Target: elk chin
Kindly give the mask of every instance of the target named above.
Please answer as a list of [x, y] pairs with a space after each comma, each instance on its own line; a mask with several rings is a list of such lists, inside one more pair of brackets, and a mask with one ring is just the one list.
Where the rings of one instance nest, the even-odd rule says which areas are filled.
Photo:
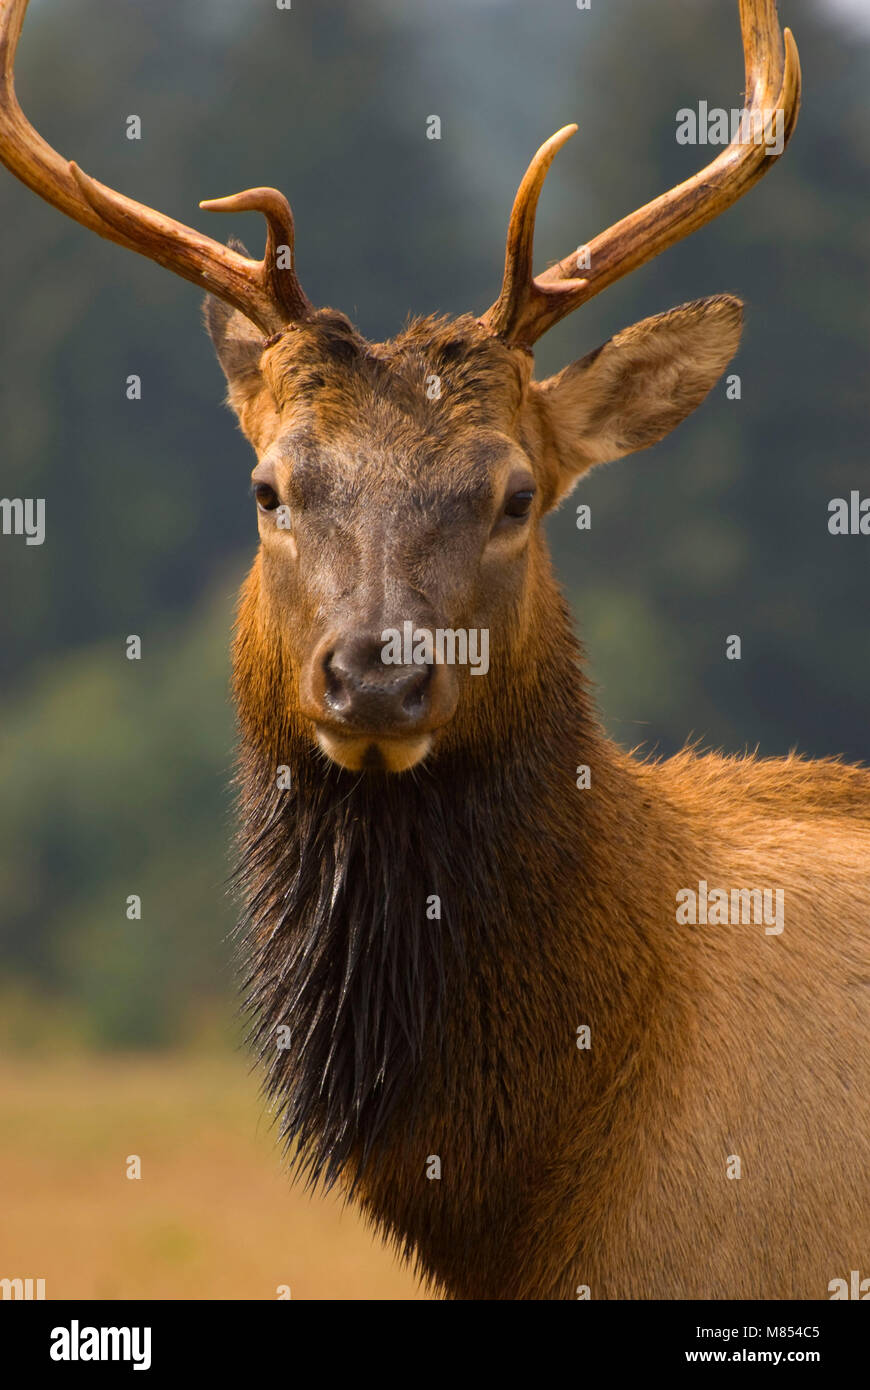
[[399, 773], [407, 771], [422, 762], [432, 749], [432, 735], [427, 733], [403, 738], [339, 735], [322, 728], [317, 728], [315, 732], [319, 747], [333, 761], [347, 770]]

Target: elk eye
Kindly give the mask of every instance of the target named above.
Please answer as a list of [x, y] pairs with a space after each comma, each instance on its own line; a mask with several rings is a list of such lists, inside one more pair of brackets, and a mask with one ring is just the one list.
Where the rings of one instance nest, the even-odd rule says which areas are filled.
[[274, 489], [268, 484], [260, 482], [254, 485], [253, 489], [257, 504], [261, 511], [271, 511], [276, 509], [279, 504], [279, 499]]
[[534, 491], [530, 489], [515, 492], [508, 500], [504, 507], [505, 515], [516, 518], [526, 518], [530, 511], [534, 495]]

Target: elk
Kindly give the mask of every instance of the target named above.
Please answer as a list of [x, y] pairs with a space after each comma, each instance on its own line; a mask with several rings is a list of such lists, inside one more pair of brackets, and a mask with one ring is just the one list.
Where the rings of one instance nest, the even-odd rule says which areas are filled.
[[[0, 158], [29, 188], [97, 234], [143, 254], [208, 291], [206, 318], [237, 418], [254, 450], [259, 549], [241, 595], [233, 661], [239, 732], [241, 936], [252, 1030], [287, 1153], [308, 1182], [339, 1183], [435, 1291], [452, 1298], [827, 1298], [830, 1280], [868, 1263], [865, 1010], [870, 773], [840, 761], [723, 756], [689, 750], [662, 761], [629, 754], [604, 734], [582, 671], [581, 651], [553, 572], [540, 523], [588, 469], [658, 442], [705, 399], [738, 347], [743, 306], [731, 294], [702, 299], [635, 324], [546, 381], [533, 379], [533, 344], [550, 325], [728, 208], [776, 162], [765, 143], [738, 139], [701, 171], [595, 237], [582, 272], [575, 252], [533, 276], [534, 211], [551, 161], [577, 127], [562, 128], [534, 155], [512, 206], [501, 294], [484, 315], [417, 319], [390, 342], [368, 343], [342, 313], [311, 305], [296, 275], [292, 211], [278, 191], [262, 187], [200, 205], [211, 212], [260, 211], [268, 228], [261, 262], [99, 184], [44, 143], [19, 111], [11, 74], [27, 0], [0, 0]], [[788, 140], [801, 104], [798, 51], [772, 0], [739, 0], [748, 114], [763, 127], [778, 113]], [[488, 632], [487, 674], [445, 660], [384, 660], [386, 630]], [[688, 889], [705, 895], [782, 893], [784, 931], [678, 915]]]

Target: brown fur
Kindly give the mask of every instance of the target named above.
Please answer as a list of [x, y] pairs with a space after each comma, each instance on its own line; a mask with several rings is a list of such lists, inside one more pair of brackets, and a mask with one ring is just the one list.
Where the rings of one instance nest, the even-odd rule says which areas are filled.
[[[243, 595], [236, 648], [236, 686], [242, 734], [242, 878], [245, 885], [249, 997], [285, 1138], [314, 1175], [341, 1177], [375, 1222], [438, 1288], [457, 1298], [571, 1298], [586, 1284], [594, 1297], [827, 1298], [829, 1281], [867, 1262], [866, 924], [870, 869], [870, 774], [838, 763], [725, 757], [688, 751], [661, 763], [631, 757], [602, 734], [580, 670], [578, 652], [538, 521], [590, 463], [654, 442], [700, 402], [737, 346], [740, 304], [722, 296], [637, 325], [547, 383], [532, 382], [530, 356], [493, 341], [473, 319], [417, 321], [393, 343], [368, 345], [331, 310], [241, 357], [226, 310], [212, 313], [212, 331], [231, 380], [231, 399], [267, 473], [294, 516], [293, 546], [261, 515], [261, 549]], [[493, 663], [485, 679], [459, 672], [458, 704], [418, 771], [353, 773], [324, 759], [303, 708], [306, 666], [326, 631], [400, 622], [411, 604], [424, 602], [433, 622], [489, 628]], [[704, 880], [712, 886], [785, 890], [785, 931], [769, 937], [759, 925], [677, 925], [675, 894]], [[535, 477], [538, 495], [527, 531], [501, 538], [497, 519], [505, 478], [520, 461]], [[274, 1026], [298, 1025], [294, 1049], [275, 1054]], [[276, 764], [292, 766], [293, 794], [275, 789]], [[442, 897], [444, 921], [426, 920], [428, 895]], [[579, 1025], [592, 1027], [591, 1051], [574, 1045]], [[443, 378], [440, 400], [426, 399], [430, 374]], [[575, 768], [591, 767], [591, 789], [576, 788]], [[426, 1179], [428, 1156], [441, 1157], [441, 1180]], [[740, 1156], [743, 1177], [726, 1177], [728, 1156]]]
[[[295, 276], [293, 215], [282, 194], [262, 188], [203, 204], [213, 211], [262, 211], [269, 222], [266, 254], [258, 263], [100, 185], [40, 141], [13, 100], [12, 66], [27, 0], [3, 0], [0, 158], [30, 188], [100, 235], [141, 252], [216, 295], [207, 318], [238, 418], [254, 449], [261, 546], [241, 599], [234, 668], [241, 733], [241, 863], [248, 1001], [285, 1143], [313, 1179], [339, 1179], [434, 1285], [459, 1298], [571, 1297], [584, 1285], [597, 1297], [818, 1297], [867, 1257], [867, 1110], [862, 1051], [866, 1044], [868, 773], [834, 763], [736, 761], [690, 754], [659, 764], [632, 759], [602, 734], [579, 669], [579, 656], [539, 523], [587, 468], [656, 442], [702, 402], [737, 347], [742, 306], [729, 295], [697, 302], [635, 325], [546, 383], [533, 382], [529, 345], [552, 323], [728, 206], [775, 162], [771, 152], [745, 142], [592, 241], [590, 274], [578, 281], [576, 252], [532, 282], [533, 215], [547, 166], [576, 127], [564, 127], [537, 151], [512, 210], [503, 293], [482, 320], [417, 320], [392, 342], [368, 345], [341, 313], [312, 309]], [[740, 6], [751, 114], [778, 108], [788, 140], [800, 105], [798, 51], [769, 1]], [[678, 927], [675, 895], [704, 879], [716, 887], [784, 889], [787, 929], [772, 939], [756, 927]], [[373, 659], [383, 628], [485, 629], [492, 641], [489, 672]], [[573, 1045], [581, 1024], [592, 1026], [591, 1051]], [[743, 1177], [727, 1179], [728, 1155], [741, 1157]], [[592, 768], [591, 788], [576, 787], [578, 765]], [[276, 1030], [290, 1027], [291, 1046], [276, 1048]], [[434, 1154], [442, 1161], [440, 1179], [425, 1174]]]

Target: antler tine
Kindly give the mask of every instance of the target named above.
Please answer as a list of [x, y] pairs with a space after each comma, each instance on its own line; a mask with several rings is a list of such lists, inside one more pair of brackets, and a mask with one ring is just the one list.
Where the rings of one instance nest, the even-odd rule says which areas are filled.
[[537, 205], [546, 176], [556, 154], [577, 131], [577, 124], [571, 124], [560, 129], [539, 148], [528, 167], [515, 197], [508, 230], [503, 283], [499, 298], [484, 317], [484, 321], [494, 334], [508, 339], [521, 330], [526, 319], [537, 316], [552, 295], [578, 290], [587, 283], [585, 279], [572, 280], [569, 285], [543, 288], [533, 276], [533, 245]]
[[[294, 228], [290, 207], [278, 190], [259, 188], [205, 206], [212, 210], [260, 210], [267, 219], [268, 233], [264, 260], [256, 261], [155, 210], [106, 187], [60, 156], [33, 128], [22, 113], [14, 89], [14, 61], [28, 0], [0, 0], [0, 161], [31, 190], [98, 235], [140, 253], [234, 306], [269, 335], [313, 312], [293, 269]], [[283, 244], [289, 249], [289, 267], [281, 268], [277, 253]]]
[[[313, 311], [313, 307], [304, 293], [295, 272], [295, 227], [291, 208], [286, 198], [278, 190], [268, 187], [260, 187], [222, 198], [200, 201], [200, 209], [213, 212], [227, 212], [260, 211], [267, 220], [267, 241], [263, 260], [260, 264], [264, 279], [268, 283], [272, 299], [283, 309], [287, 321], [305, 320]], [[279, 257], [286, 248], [288, 265], [280, 265]]]
[[[491, 332], [515, 347], [530, 348], [545, 331], [584, 302], [702, 226], [732, 205], [767, 172], [781, 155], [794, 129], [800, 108], [801, 78], [797, 47], [790, 30], [780, 31], [775, 0], [738, 0], [747, 80], [744, 131], [763, 132], [761, 142], [735, 140], [703, 170], [607, 229], [587, 245], [589, 267], [584, 279], [577, 279], [578, 259], [576, 251], [533, 278], [531, 271], [531, 242], [538, 194], [552, 157], [576, 127], [566, 127], [539, 149], [518, 191], [509, 229], [505, 275], [500, 296], [482, 319]], [[776, 116], [782, 112], [782, 148], [774, 154], [770, 150]]]

